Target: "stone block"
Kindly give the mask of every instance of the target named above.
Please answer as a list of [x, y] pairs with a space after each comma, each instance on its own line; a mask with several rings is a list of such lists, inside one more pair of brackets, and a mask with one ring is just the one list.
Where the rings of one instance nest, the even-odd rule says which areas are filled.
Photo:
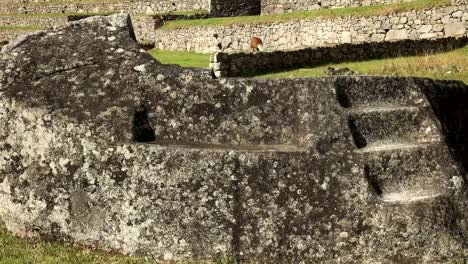
[[351, 32], [343, 32], [342, 35], [342, 43], [351, 43], [352, 41], [352, 37]]
[[468, 13], [465, 13], [462, 17], [462, 21], [468, 21]]
[[423, 39], [427, 39], [436, 38], [438, 35], [438, 33], [423, 33], [425, 34], [421, 34], [419, 38]]
[[[94, 17], [60, 28], [47, 29], [43, 34], [29, 35], [3, 48], [0, 54], [0, 85], [2, 89], [0, 119], [0, 133], [1, 164], [0, 169], [0, 217], [9, 230], [19, 235], [33, 235], [130, 254], [138, 254], [175, 263], [191, 260], [207, 262], [221, 256], [271, 263], [298, 263], [301, 259], [317, 263], [377, 263], [383, 260], [407, 260], [418, 263], [449, 259], [461, 264], [468, 248], [459, 238], [468, 236], [468, 231], [461, 223], [468, 218], [468, 212], [460, 168], [450, 154], [439, 125], [444, 121], [464, 129], [465, 97], [468, 87], [460, 82], [440, 81], [409, 77], [343, 76], [292, 79], [212, 78], [211, 71], [161, 64], [145, 53], [131, 37], [130, 20], [124, 14], [105, 17]], [[246, 66], [292, 64], [296, 58], [318, 59], [367, 56], [376, 44], [358, 46], [342, 45], [340, 49], [320, 48], [303, 51], [239, 54], [239, 62], [232, 62], [237, 54], [227, 53], [211, 59], [213, 67], [223, 59], [232, 61], [229, 69], [240, 71]], [[447, 106], [446, 94], [452, 90], [460, 105]], [[383, 44], [382, 52], [392, 52], [393, 42]], [[217, 70], [213, 72], [218, 78], [229, 73]], [[33, 47], [48, 47], [38, 53]], [[126, 53], [116, 53], [116, 49], [124, 49]], [[429, 260], [426, 252], [433, 254]]]
[[371, 37], [371, 41], [374, 42], [380, 42], [385, 40], [385, 36], [387, 35], [384, 34], [373, 34]]
[[408, 37], [408, 31], [405, 29], [401, 29], [403, 30], [389, 30], [386, 35], [385, 40], [398, 40], [407, 39]]
[[452, 12], [452, 17], [457, 18], [459, 18], [463, 16], [464, 14], [464, 12], [460, 10], [461, 11], [457, 11], [453, 13]]
[[432, 25], [422, 25], [418, 31], [420, 33], [426, 33], [430, 32], [433, 27]]
[[446, 24], [444, 28], [445, 34], [446, 37], [459, 36], [461, 36], [465, 34], [467, 30], [467, 26], [466, 22], [460, 22], [458, 23]]
[[440, 24], [437, 24], [433, 26], [432, 31], [435, 32], [440, 32], [444, 29], [444, 25]]

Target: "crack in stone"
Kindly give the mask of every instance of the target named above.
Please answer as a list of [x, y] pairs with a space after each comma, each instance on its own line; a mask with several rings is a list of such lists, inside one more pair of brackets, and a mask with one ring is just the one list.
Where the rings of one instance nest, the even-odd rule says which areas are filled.
[[93, 62], [76, 62], [69, 65], [67, 65], [62, 67], [58, 67], [53, 70], [45, 70], [42, 75], [43, 76], [36, 76], [33, 78], [37, 81], [38, 81], [44, 78], [56, 75], [61, 73], [68, 72], [79, 69], [84, 67], [93, 66], [97, 65], [99, 63]]

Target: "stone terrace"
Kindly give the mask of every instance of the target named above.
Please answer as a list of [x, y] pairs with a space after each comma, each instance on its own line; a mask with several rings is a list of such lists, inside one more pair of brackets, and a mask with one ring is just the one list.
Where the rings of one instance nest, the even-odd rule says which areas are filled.
[[156, 30], [155, 44], [158, 49], [166, 50], [205, 52], [228, 51], [250, 51], [250, 36], [257, 36], [263, 40], [265, 49], [269, 51], [298, 49], [308, 47], [326, 46], [347, 43], [355, 43], [378, 42], [410, 39], [414, 40], [421, 39], [430, 39], [459, 36], [467, 36], [468, 14], [468, 6], [464, 3], [450, 6], [374, 16], [347, 16], [331, 18], [320, 18], [295, 20], [280, 22], [218, 26], [214, 25], [206, 26], [191, 26], [173, 29], [164, 27]]

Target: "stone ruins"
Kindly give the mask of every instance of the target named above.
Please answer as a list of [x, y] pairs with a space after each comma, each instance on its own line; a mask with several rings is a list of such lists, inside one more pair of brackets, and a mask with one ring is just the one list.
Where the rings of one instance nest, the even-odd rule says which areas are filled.
[[[258, 263], [466, 263], [468, 254], [468, 141], [466, 133], [468, 86], [462, 82], [433, 80], [424, 78], [376, 76], [340, 76], [294, 79], [252, 79], [239, 77], [261, 72], [322, 63], [419, 54], [429, 51], [443, 51], [467, 45], [468, 41], [468, 4], [466, 0], [453, 0], [445, 5], [366, 16], [327, 16], [260, 23], [242, 23], [214, 26], [166, 27], [171, 20], [287, 13], [300, 11], [389, 4], [399, 0], [157, 0], [88, 1], [50, 0], [0, 0], [0, 205], [0, 221], [15, 235], [45, 239], [167, 261], [209, 261], [219, 258]], [[163, 65], [141, 48], [142, 42], [163, 50], [212, 53], [209, 69], [184, 68], [174, 65]], [[249, 53], [251, 36], [262, 38], [267, 52]]]
[[467, 141], [465, 136], [468, 87], [461, 82], [415, 78], [350, 76], [318, 78], [266, 80], [235, 78], [215, 79], [210, 70], [190, 69], [161, 64], [138, 46], [128, 15], [113, 15], [105, 17], [93, 17], [27, 35], [4, 46], [0, 55], [0, 217], [9, 230], [20, 236], [45, 238], [129, 254], [150, 256], [160, 260], [207, 260], [224, 256], [263, 263], [463, 263], [468, 255], [468, 203], [465, 167], [468, 163]]

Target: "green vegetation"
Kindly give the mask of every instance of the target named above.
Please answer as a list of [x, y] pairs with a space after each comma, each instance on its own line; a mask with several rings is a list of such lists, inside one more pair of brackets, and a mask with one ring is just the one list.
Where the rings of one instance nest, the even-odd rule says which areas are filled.
[[176, 64], [180, 65], [184, 67], [189, 67], [208, 68], [210, 61], [210, 54], [190, 52], [166, 51], [162, 51], [154, 49], [149, 52], [153, 57], [159, 61], [164, 64]]
[[9, 264], [36, 263], [40, 264], [83, 263], [123, 263], [127, 264], [134, 263], [149, 263], [140, 258], [128, 257], [115, 254], [112, 255], [104, 252], [93, 252], [88, 249], [77, 249], [61, 244], [35, 240], [31, 239], [21, 239], [14, 236], [7, 231], [1, 223], [0, 226], [0, 264]]
[[281, 78], [326, 76], [328, 67], [339, 68], [348, 68], [361, 74], [376, 75], [388, 75], [409, 76], [426, 77], [438, 79], [450, 79], [463, 81], [468, 85], [468, 46], [449, 52], [434, 54], [429, 54], [422, 56], [403, 57], [395, 58], [373, 60], [358, 62], [351, 62], [335, 64], [331, 64], [315, 67], [291, 70], [257, 76], [261, 78]]
[[61, 264], [65, 263], [88, 264], [135, 264], [158, 263], [162, 264], [166, 263], [201, 264], [209, 263], [218, 264], [236, 264], [236, 261], [228, 258], [224, 258], [216, 259], [210, 262], [193, 260], [180, 262], [157, 262], [153, 260], [139, 257], [130, 257], [119, 254], [87, 249], [82, 247], [73, 247], [60, 243], [54, 243], [45, 241], [41, 241], [33, 239], [22, 239], [15, 236], [10, 233], [5, 229], [4, 225], [0, 221], [0, 264], [22, 264], [26, 263], [43, 264]]
[[[327, 75], [327, 67], [340, 68], [347, 67], [360, 74], [377, 75], [387, 75], [410, 76], [426, 77], [440, 79], [446, 79], [461, 80], [468, 84], [468, 46], [465, 47], [449, 52], [433, 54], [429, 54], [418, 56], [380, 59], [358, 62], [335, 63], [324, 65], [299, 69], [289, 70], [257, 76], [259, 78], [282, 78], [305, 77], [315, 77]], [[204, 54], [189, 52], [180, 52], [151, 50], [150, 54], [162, 63], [167, 64], [178, 64], [184, 67], [199, 67], [206, 68], [209, 64], [209, 54]]]
[[447, 6], [451, 4], [451, 0], [417, 0], [410, 2], [405, 2], [381, 5], [361, 6], [357, 7], [330, 9], [322, 9], [311, 11], [296, 12], [283, 14], [277, 14], [257, 16], [229, 17], [191, 20], [183, 20], [169, 21], [162, 27], [159, 29], [171, 30], [179, 28], [194, 27], [198, 26], [203, 27], [254, 24], [268, 24], [293, 20], [323, 18], [329, 18], [349, 16], [372, 16], [403, 12], [413, 10], [418, 10], [437, 7]]

